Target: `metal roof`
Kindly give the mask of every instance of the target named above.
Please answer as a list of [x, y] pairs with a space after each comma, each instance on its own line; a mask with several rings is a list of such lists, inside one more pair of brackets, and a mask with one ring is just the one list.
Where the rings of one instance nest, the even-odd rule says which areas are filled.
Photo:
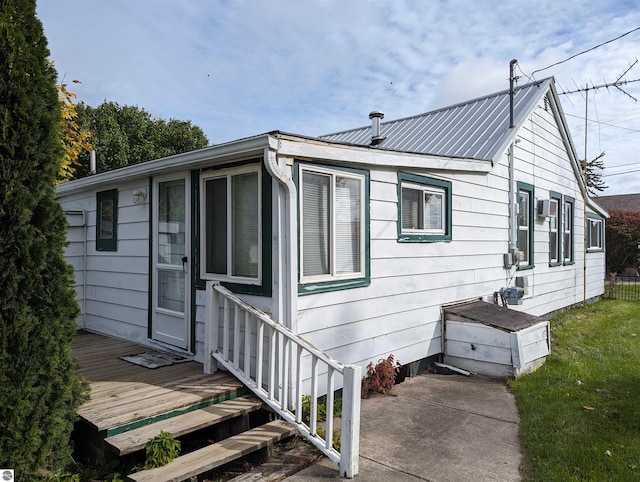
[[[406, 118], [381, 123], [381, 134], [385, 139], [374, 145], [379, 149], [492, 161], [503, 152], [510, 139], [515, 133], [515, 129], [509, 129], [509, 89], [497, 93], [448, 107]], [[514, 89], [514, 125], [519, 126], [547, 91], [553, 79], [549, 78]], [[318, 137], [323, 140], [366, 146], [371, 146], [372, 127], [368, 126]]]

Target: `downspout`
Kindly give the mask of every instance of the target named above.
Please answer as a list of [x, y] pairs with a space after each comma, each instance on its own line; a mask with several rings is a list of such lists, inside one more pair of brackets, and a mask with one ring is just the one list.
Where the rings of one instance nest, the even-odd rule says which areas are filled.
[[[274, 261], [274, 265], [282, 258], [283, 266], [282, 277], [279, 281], [279, 288], [278, 299], [280, 304], [279, 309], [283, 317], [281, 323], [288, 327], [294, 334], [298, 334], [297, 319], [297, 203], [296, 187], [292, 179], [287, 175], [284, 160], [278, 160], [276, 142], [274, 138], [274, 145], [264, 149], [265, 166], [269, 174], [280, 183], [284, 191], [284, 227], [280, 216], [283, 210], [279, 209], [277, 217], [277, 230], [273, 234], [278, 238], [278, 259]], [[277, 189], [274, 194], [279, 199], [281, 194]], [[278, 202], [278, 208], [282, 207]]]
[[83, 208], [82, 212], [83, 234], [83, 290], [82, 313], [82, 328], [85, 329], [86, 327], [86, 317], [87, 295], [87, 280], [88, 242], [88, 230], [87, 213]]
[[515, 176], [514, 157], [515, 142], [512, 142], [508, 151], [509, 173], [509, 247], [509, 253], [513, 254], [516, 250], [517, 228], [516, 224], [517, 218], [516, 208], [517, 204], [515, 198], [514, 180]]

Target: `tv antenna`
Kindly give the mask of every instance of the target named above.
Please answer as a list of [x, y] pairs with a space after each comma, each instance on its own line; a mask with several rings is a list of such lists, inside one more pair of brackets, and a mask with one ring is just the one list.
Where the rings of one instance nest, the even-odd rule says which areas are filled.
[[585, 187], [587, 190], [587, 143], [588, 121], [588, 95], [590, 90], [596, 91], [603, 88], [615, 87], [618, 90], [633, 100], [637, 102], [638, 99], [622, 88], [622, 86], [640, 81], [640, 79], [628, 80], [621, 80], [638, 62], [637, 57], [636, 59], [615, 81], [596, 85], [587, 83], [584, 88], [578, 88], [574, 90], [561, 92], [559, 95], [565, 95], [582, 92], [585, 92], [585, 123], [584, 146], [584, 159], [582, 160], [582, 164]]
[[613, 82], [605, 83], [597, 85], [591, 84], [593, 85], [589, 86], [588, 82], [584, 88], [580, 88], [570, 91], [564, 91], [558, 94], [560, 95], [564, 95], [582, 92], [586, 92], [587, 97], [589, 90], [598, 90], [604, 88], [614, 87], [621, 92], [629, 97], [633, 100], [637, 102], [638, 99], [624, 90], [621, 86], [637, 82], [640, 82], [640, 79], [628, 80], [621, 80], [638, 62], [638, 58]]
[[581, 92], [585, 92], [585, 121], [584, 144], [584, 157], [582, 161], [583, 179], [585, 192], [584, 213], [584, 233], [583, 285], [584, 283], [583, 292], [584, 296], [583, 301], [583, 306], [586, 306], [586, 281], [587, 277], [586, 256], [587, 210], [586, 198], [589, 193], [588, 189], [587, 148], [588, 118], [588, 94], [591, 89], [595, 91], [604, 88], [614, 87], [621, 92], [637, 102], [637, 99], [622, 88], [621, 86], [640, 81], [640, 79], [628, 80], [621, 80], [638, 62], [638, 58], [613, 82], [606, 83], [606, 81], [602, 84], [589, 86], [588, 82], [585, 87], [570, 91], [563, 92], [558, 95], [566, 95]]

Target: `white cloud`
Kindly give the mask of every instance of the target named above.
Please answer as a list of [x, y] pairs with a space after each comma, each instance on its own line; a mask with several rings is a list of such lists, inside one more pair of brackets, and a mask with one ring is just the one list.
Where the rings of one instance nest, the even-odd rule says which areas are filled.
[[[386, 119], [404, 117], [508, 88], [508, 61], [516, 57], [522, 82], [533, 72], [640, 26], [640, 12], [633, 2], [601, 1], [470, 2], [466, 0], [417, 2], [406, 0], [306, 0], [237, 1], [171, 0], [59, 0], [55, 2], [40, 0], [38, 8], [60, 76], [84, 82], [73, 86], [80, 99], [94, 106], [106, 99], [125, 104], [136, 104], [163, 118], [189, 119], [203, 128], [212, 142], [221, 142], [278, 129], [312, 136], [368, 124], [368, 111], [384, 110]], [[612, 89], [591, 92], [590, 114], [618, 128], [590, 123], [588, 155], [605, 149], [607, 166], [638, 161], [640, 114], [633, 100]], [[555, 75], [560, 91], [614, 80], [635, 60], [640, 44], [640, 31], [618, 41], [534, 75], [538, 79]], [[584, 98], [577, 94], [561, 97], [579, 156], [583, 151]], [[609, 193], [640, 191], [640, 175], [611, 177]], [[624, 88], [640, 99], [640, 82]], [[640, 65], [625, 78], [640, 78]]]

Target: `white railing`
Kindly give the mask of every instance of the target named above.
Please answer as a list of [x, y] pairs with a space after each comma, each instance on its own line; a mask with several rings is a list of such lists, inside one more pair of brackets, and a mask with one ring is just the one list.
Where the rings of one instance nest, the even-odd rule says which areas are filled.
[[[361, 367], [340, 364], [271, 318], [265, 313], [249, 305], [225, 288], [217, 284], [208, 289], [207, 314], [205, 333], [205, 352], [212, 355], [205, 360], [205, 371], [215, 371], [218, 363], [233, 374], [285, 420], [292, 424], [310, 441], [340, 467], [340, 474], [351, 479], [358, 471], [360, 411]], [[335, 390], [342, 386], [342, 409], [340, 430], [333, 426], [336, 415]], [[324, 395], [326, 401], [326, 415], [322, 429], [322, 404], [318, 399]], [[334, 444], [334, 431], [340, 435]]]

